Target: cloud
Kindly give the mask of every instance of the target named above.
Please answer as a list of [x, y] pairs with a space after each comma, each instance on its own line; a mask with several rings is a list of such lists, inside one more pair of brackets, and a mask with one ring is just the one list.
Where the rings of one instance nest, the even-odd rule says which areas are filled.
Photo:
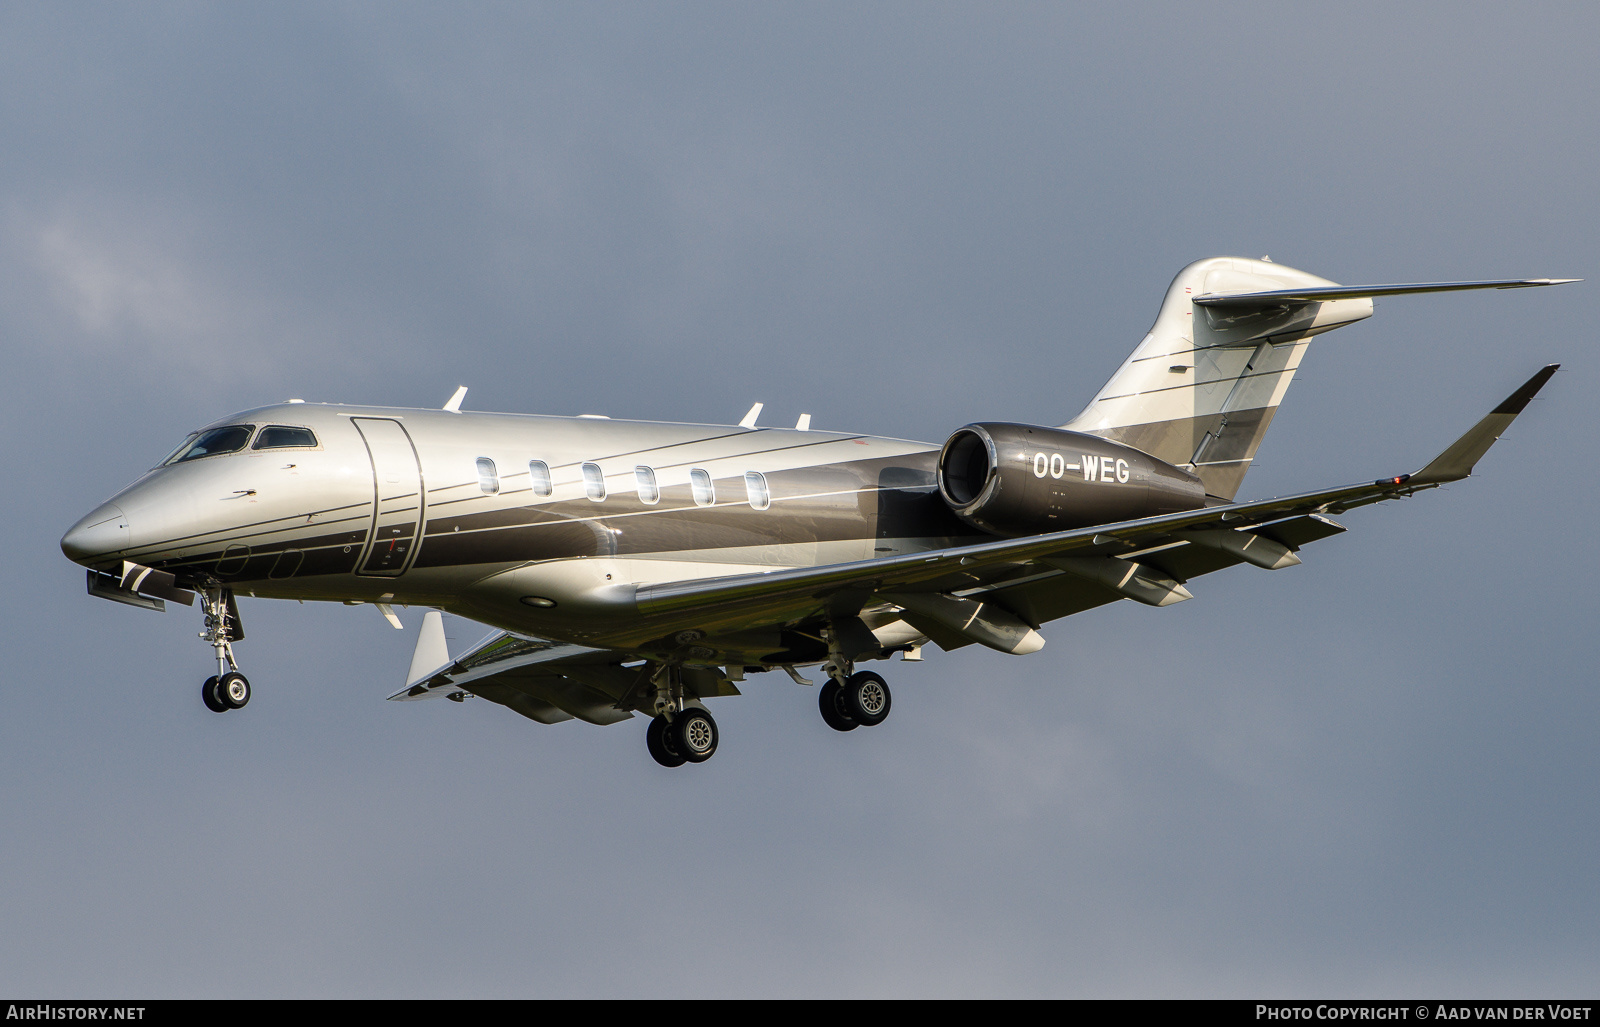
[[238, 302], [220, 294], [212, 284], [201, 281], [197, 267], [171, 244], [175, 233], [171, 226], [131, 230], [102, 221], [92, 229], [81, 215], [66, 214], [21, 231], [28, 240], [32, 262], [48, 281], [51, 300], [80, 327], [84, 341], [93, 344], [132, 336], [193, 355], [195, 348], [213, 337], [229, 322], [228, 311], [238, 309]]

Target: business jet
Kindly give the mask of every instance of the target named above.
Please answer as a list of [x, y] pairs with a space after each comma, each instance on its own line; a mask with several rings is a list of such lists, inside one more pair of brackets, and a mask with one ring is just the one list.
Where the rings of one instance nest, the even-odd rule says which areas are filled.
[[[1274, 571], [1298, 564], [1302, 546], [1345, 531], [1333, 516], [1463, 479], [1559, 366], [1547, 365], [1419, 471], [1280, 498], [1240, 502], [1234, 497], [1313, 337], [1371, 316], [1375, 298], [1415, 293], [1550, 286], [1576, 278], [1344, 286], [1266, 259], [1210, 258], [1184, 267], [1169, 288], [1152, 329], [1079, 415], [1061, 426], [982, 421], [957, 428], [942, 445], [866, 435], [759, 426], [759, 404], [735, 427], [463, 411], [464, 388], [435, 411], [289, 401], [228, 416], [192, 433], [165, 460], [72, 526], [60, 546], [86, 573], [89, 594], [149, 610], [199, 601], [217, 670], [202, 686], [202, 701], [218, 714], [244, 707], [252, 694], [234, 651], [243, 636], [239, 596], [373, 605], [398, 628], [394, 606], [427, 608], [400, 700], [486, 698], [545, 725], [574, 719], [604, 726], [644, 714], [648, 752], [665, 767], [702, 763], [716, 752], [719, 734], [706, 700], [737, 695], [747, 675], [777, 671], [806, 686], [805, 668], [821, 668], [820, 716], [840, 732], [882, 724], [892, 703], [885, 677], [860, 665], [976, 644], [1017, 656], [1040, 650], [1047, 622], [1122, 599], [1160, 608], [1191, 598], [1190, 580], [1239, 563]], [[441, 610], [491, 626], [494, 633], [459, 655], [449, 655]]]

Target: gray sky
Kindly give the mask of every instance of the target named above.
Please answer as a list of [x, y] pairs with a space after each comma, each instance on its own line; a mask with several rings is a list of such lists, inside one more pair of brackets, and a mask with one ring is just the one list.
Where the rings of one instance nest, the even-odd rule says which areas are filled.
[[[0, 993], [57, 996], [587, 996], [1592, 995], [1600, 971], [1595, 489], [1594, 308], [1600, 13], [1591, 4], [1233, 5], [73, 5], [18, 3], [0, 8], [0, 311], [9, 581], [0, 734]], [[437, 407], [465, 382], [468, 408], [733, 423], [758, 399], [774, 424], [810, 411], [817, 427], [938, 440], [972, 419], [1058, 423], [1075, 413], [1141, 337], [1177, 268], [1215, 254], [1261, 255], [1348, 283], [1534, 276], [1589, 277], [1563, 289], [1381, 300], [1377, 317], [1315, 343], [1241, 493], [1252, 498], [1414, 470], [1547, 361], [1565, 367], [1470, 482], [1341, 518], [1351, 532], [1307, 548], [1304, 566], [1272, 575], [1242, 567], [1195, 581], [1196, 601], [1157, 611], [1125, 602], [1047, 626], [1048, 648], [1022, 659], [971, 649], [889, 669], [895, 712], [883, 728], [839, 736], [817, 717], [814, 692], [768, 674], [717, 705], [722, 750], [693, 773], [657, 768], [632, 725], [540, 727], [490, 703], [385, 704], [407, 668], [419, 612], [397, 633], [372, 610], [247, 601], [241, 658], [256, 690], [248, 712], [217, 718], [197, 700], [209, 656], [192, 609], [157, 616], [91, 599], [57, 542], [69, 525], [209, 419], [286, 398]], [[457, 645], [483, 632], [450, 619]]]

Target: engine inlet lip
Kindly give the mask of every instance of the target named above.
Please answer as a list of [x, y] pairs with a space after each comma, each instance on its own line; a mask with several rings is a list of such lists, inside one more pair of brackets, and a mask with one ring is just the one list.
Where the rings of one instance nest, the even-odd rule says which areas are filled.
[[[957, 513], [965, 513], [982, 505], [990, 499], [997, 487], [999, 462], [997, 448], [993, 438], [980, 424], [969, 424], [952, 433], [940, 451], [938, 462], [938, 484], [941, 495], [949, 506]], [[981, 486], [971, 490], [970, 497], [963, 500], [952, 492], [949, 482], [949, 463], [956, 447], [967, 441], [969, 436], [982, 443], [987, 458], [984, 478]]]

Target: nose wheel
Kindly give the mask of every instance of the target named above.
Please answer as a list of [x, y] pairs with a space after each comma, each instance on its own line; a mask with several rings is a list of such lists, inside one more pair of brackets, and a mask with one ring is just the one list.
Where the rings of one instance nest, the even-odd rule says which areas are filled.
[[202, 687], [202, 700], [209, 710], [220, 713], [242, 708], [248, 703], [251, 694], [249, 682], [245, 676], [236, 672], [230, 672], [219, 677], [215, 676], [207, 679]]

